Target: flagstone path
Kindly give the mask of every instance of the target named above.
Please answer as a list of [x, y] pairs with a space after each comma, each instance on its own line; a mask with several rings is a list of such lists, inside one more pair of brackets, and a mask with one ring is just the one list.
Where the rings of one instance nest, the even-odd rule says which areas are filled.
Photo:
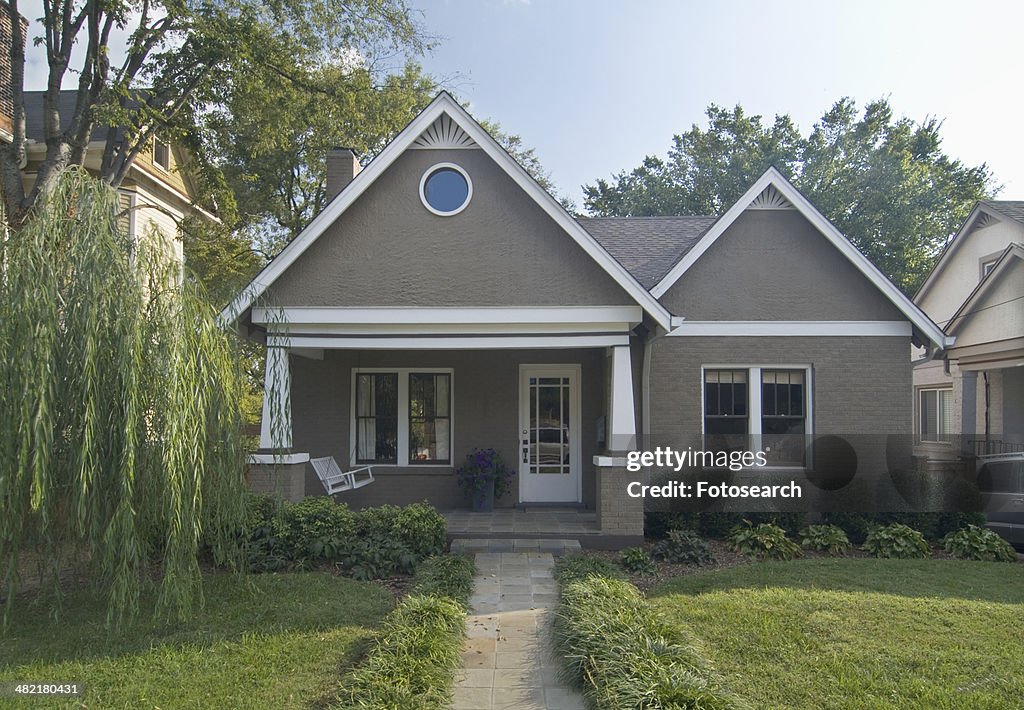
[[557, 584], [553, 577], [554, 558], [550, 552], [482, 552], [475, 555], [476, 572], [474, 592], [467, 621], [467, 638], [463, 654], [463, 668], [456, 680], [452, 710], [584, 710], [585, 706], [582, 696], [559, 679], [558, 663], [550, 649], [550, 618], [557, 601]]

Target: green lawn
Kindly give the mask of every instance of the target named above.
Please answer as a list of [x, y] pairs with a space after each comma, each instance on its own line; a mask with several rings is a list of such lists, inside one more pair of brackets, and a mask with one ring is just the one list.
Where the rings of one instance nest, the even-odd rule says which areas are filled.
[[651, 591], [651, 601], [660, 611], [685, 624], [704, 642], [706, 652], [732, 688], [759, 708], [916, 708], [932, 710], [971, 708], [1024, 708], [1024, 565], [936, 560], [821, 559], [752, 565], [675, 579]]
[[[329, 695], [340, 680], [339, 670], [354, 661], [372, 630], [392, 606], [392, 595], [381, 586], [323, 574], [282, 574], [236, 579], [229, 575], [208, 576], [205, 582], [206, 607], [187, 624], [161, 625], [140, 622], [115, 634], [104, 629], [104, 605], [82, 594], [66, 601], [63, 621], [54, 623], [44, 607], [19, 616], [0, 640], [0, 680], [77, 681], [87, 686], [83, 705], [68, 702], [67, 707], [114, 708], [305, 708]], [[26, 707], [25, 703], [8, 700], [12, 707]]]

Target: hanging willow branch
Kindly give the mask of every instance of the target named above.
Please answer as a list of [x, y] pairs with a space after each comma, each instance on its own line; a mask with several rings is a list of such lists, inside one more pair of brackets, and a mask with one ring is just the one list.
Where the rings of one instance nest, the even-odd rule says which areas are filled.
[[0, 235], [0, 562], [6, 590], [5, 623], [14, 603], [25, 550], [37, 550], [47, 562], [59, 602], [59, 576], [70, 553], [84, 556], [95, 582], [109, 594], [108, 621], [116, 624], [138, 611], [140, 591], [153, 579], [158, 586], [157, 611], [161, 616], [183, 618], [203, 599], [197, 555], [201, 546], [209, 546], [218, 564], [237, 564], [239, 531], [244, 513], [242, 419], [243, 377], [235, 341], [217, 326], [214, 313], [182, 274], [169, 246], [153, 235], [135, 244], [117, 228], [117, 193], [75, 168], [66, 172], [19, 230]]

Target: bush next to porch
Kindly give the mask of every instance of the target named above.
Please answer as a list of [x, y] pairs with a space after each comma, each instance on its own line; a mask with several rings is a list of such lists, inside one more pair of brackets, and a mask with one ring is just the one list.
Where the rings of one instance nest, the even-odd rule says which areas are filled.
[[326, 497], [316, 497], [293, 503], [263, 496], [250, 496], [248, 511], [247, 547], [250, 570], [258, 572], [313, 566], [322, 563], [340, 563], [349, 575], [359, 579], [376, 579], [396, 572], [411, 573], [422, 559], [443, 552], [446, 544], [446, 520], [426, 502], [401, 507], [388, 505], [355, 511]]
[[465, 610], [473, 585], [474, 564], [466, 557], [446, 555], [430, 558], [419, 569], [413, 591], [385, 620], [376, 645], [361, 665], [344, 677], [333, 708], [400, 708], [404, 710], [436, 710], [449, 704], [455, 672], [460, 666], [460, 654], [465, 628]]

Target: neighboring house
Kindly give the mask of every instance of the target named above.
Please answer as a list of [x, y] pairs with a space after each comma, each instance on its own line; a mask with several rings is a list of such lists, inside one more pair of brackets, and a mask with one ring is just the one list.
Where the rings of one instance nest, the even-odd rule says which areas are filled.
[[940, 360], [920, 360], [914, 364], [915, 430], [919, 454], [932, 459], [1024, 451], [1024, 202], [1002, 201], [980, 201], [956, 235], [952, 238], [914, 300], [956, 342]]
[[[333, 199], [221, 315], [248, 337], [267, 342], [266, 399], [287, 405], [265, 410], [262, 445], [249, 476], [252, 485], [293, 498], [324, 493], [307, 460], [311, 456], [334, 456], [343, 469], [373, 463], [376, 483], [344, 494], [353, 506], [428, 500], [440, 508], [466, 507], [452, 471], [472, 449], [494, 447], [518, 471], [510, 495], [498, 504], [568, 504], [596, 510], [601, 533], [626, 543], [643, 535], [643, 501], [625, 496], [625, 482], [644, 475], [626, 472], [623, 452], [666, 445], [679, 449], [750, 435], [772, 444], [771, 464], [784, 472], [803, 469], [806, 437], [817, 434], [898, 435], [910, 456], [912, 371], [906, 352], [913, 343], [937, 351], [948, 344], [945, 334], [867, 260], [775, 169], [768, 170], [730, 209], [717, 217], [574, 219], [447, 94], [443, 92], [362, 171], [348, 150], [329, 156]], [[861, 466], [885, 466], [877, 453], [861, 457]]]
[[[184, 260], [179, 225], [188, 216], [200, 216], [214, 221], [218, 218], [197, 204], [198, 189], [187, 167], [190, 159], [188, 152], [181, 146], [154, 139], [146, 150], [142, 150], [118, 189], [121, 212], [122, 227], [134, 239], [155, 229], [167, 240], [173, 251], [173, 255], [180, 263]], [[24, 169], [26, 189], [31, 186], [40, 162], [44, 159], [46, 150], [43, 126], [43, 91], [32, 91], [25, 94], [26, 121], [26, 133], [28, 140], [28, 161]], [[87, 170], [98, 174], [108, 131], [107, 126], [98, 126], [94, 129], [84, 165]], [[62, 116], [71, 116], [78, 92], [72, 90], [63, 90], [60, 96], [60, 108]]]

